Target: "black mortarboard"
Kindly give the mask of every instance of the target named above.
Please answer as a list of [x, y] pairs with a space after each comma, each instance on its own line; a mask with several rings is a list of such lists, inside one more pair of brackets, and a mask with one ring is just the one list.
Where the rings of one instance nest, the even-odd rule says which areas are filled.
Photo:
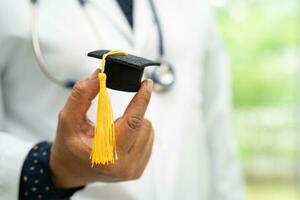
[[[145, 67], [150, 66], [158, 65], [161, 63], [156, 62], [140, 57], [128, 54], [128, 56], [120, 55], [112, 55], [106, 58], [106, 65], [104, 73], [107, 75], [107, 79], [106, 83], [107, 87], [116, 90], [124, 91], [129, 92], [137, 92], [140, 87], [143, 74]], [[88, 53], [88, 56], [100, 59], [102, 59], [103, 55], [109, 52], [108, 50], [99, 50]]]

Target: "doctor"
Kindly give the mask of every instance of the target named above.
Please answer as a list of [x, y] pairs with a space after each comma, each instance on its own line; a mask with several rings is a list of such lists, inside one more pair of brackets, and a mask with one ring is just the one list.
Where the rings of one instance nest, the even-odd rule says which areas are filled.
[[[179, 200], [183, 199], [196, 200], [243, 200], [243, 188], [237, 154], [230, 127], [230, 71], [227, 60], [219, 40], [211, 11], [206, 1], [186, 0], [144, 0], [132, 1], [98, 0], [81, 1], [75, 0], [54, 0], [48, 1], [11, 0], [0, 2], [0, 178], [0, 199], [58, 199], [71, 197], [76, 200], [98, 199]], [[118, 146], [119, 151], [131, 152], [120, 156], [120, 161], [114, 166], [90, 168], [88, 159], [93, 125], [89, 119], [94, 120], [95, 112], [95, 105], [93, 101], [98, 91], [95, 69], [100, 65], [96, 60], [88, 58], [86, 53], [97, 49], [122, 49], [133, 54], [167, 63], [167, 74], [160, 73], [160, 68], [146, 72], [146, 76], [154, 81], [144, 81], [138, 93], [134, 96], [130, 93], [110, 91], [115, 116], [121, 117], [116, 122]], [[73, 81], [78, 82], [71, 90]], [[154, 143], [152, 127], [155, 131]]]

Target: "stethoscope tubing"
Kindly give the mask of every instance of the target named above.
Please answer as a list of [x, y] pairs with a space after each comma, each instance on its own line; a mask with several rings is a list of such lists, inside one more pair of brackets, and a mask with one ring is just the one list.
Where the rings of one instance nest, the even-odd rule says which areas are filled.
[[[31, 14], [32, 12], [31, 21], [31, 35], [32, 45], [34, 53], [38, 66], [45, 77], [46, 77], [51, 81], [57, 84], [68, 88], [72, 88], [76, 82], [76, 80], [61, 80], [54, 76], [47, 70], [48, 68], [40, 46], [38, 30], [38, 0], [30, 0], [31, 6]], [[155, 7], [153, 0], [149, 0], [150, 7], [153, 14], [154, 20], [157, 27], [158, 36], [159, 42], [159, 55], [160, 59], [164, 57], [165, 51], [163, 40], [163, 35], [161, 25]], [[89, 12], [87, 11], [86, 6], [89, 0], [78, 0], [79, 3], [94, 34], [96, 38], [98, 45], [101, 45], [101, 34], [96, 27]], [[147, 77], [152, 79], [154, 83], [161, 85], [164, 90], [161, 91], [164, 91], [172, 85], [175, 80], [175, 75], [173, 67], [169, 64], [169, 70], [172, 76], [174, 76], [174, 81], [171, 83], [165, 84], [161, 81], [159, 76], [155, 73]]]
[[31, 25], [31, 38], [34, 55], [36, 59], [38, 65], [43, 74], [50, 80], [55, 83], [64, 86], [68, 86], [70, 83], [70, 81], [61, 80], [52, 75], [47, 69], [47, 65], [45, 59], [41, 50], [39, 39], [38, 28], [38, 19], [37, 14], [38, 16], [37, 0], [31, 0]]

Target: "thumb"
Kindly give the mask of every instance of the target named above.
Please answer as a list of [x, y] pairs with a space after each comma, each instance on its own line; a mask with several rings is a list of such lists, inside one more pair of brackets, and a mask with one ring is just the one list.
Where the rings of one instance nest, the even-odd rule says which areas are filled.
[[95, 98], [99, 91], [99, 83], [98, 76], [99, 70], [97, 69], [92, 75], [87, 78], [83, 80], [77, 81], [72, 90], [63, 109], [63, 111], [67, 113], [69, 117], [74, 117], [85, 118], [86, 113], [88, 110], [90, 106], [93, 99]]
[[124, 114], [124, 117], [134, 118], [136, 119], [140, 119], [144, 118], [145, 113], [149, 104], [153, 87], [153, 81], [151, 80], [145, 80], [141, 85], [140, 89], [139, 90], [135, 95], [127, 107]]

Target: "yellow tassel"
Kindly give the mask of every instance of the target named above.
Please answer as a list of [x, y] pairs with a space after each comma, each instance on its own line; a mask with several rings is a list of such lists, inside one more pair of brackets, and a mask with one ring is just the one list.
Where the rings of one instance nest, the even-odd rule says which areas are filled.
[[106, 74], [104, 73], [106, 61], [106, 58], [111, 55], [119, 54], [127, 56], [128, 54], [120, 50], [113, 50], [103, 55], [102, 60], [102, 65], [101, 72], [98, 74], [99, 84], [100, 85], [98, 97], [98, 105], [96, 119], [94, 135], [94, 141], [90, 157], [92, 166], [101, 164], [103, 165], [108, 164], [112, 164], [118, 159], [117, 155], [115, 133], [114, 118], [111, 104], [110, 99], [106, 85]]

